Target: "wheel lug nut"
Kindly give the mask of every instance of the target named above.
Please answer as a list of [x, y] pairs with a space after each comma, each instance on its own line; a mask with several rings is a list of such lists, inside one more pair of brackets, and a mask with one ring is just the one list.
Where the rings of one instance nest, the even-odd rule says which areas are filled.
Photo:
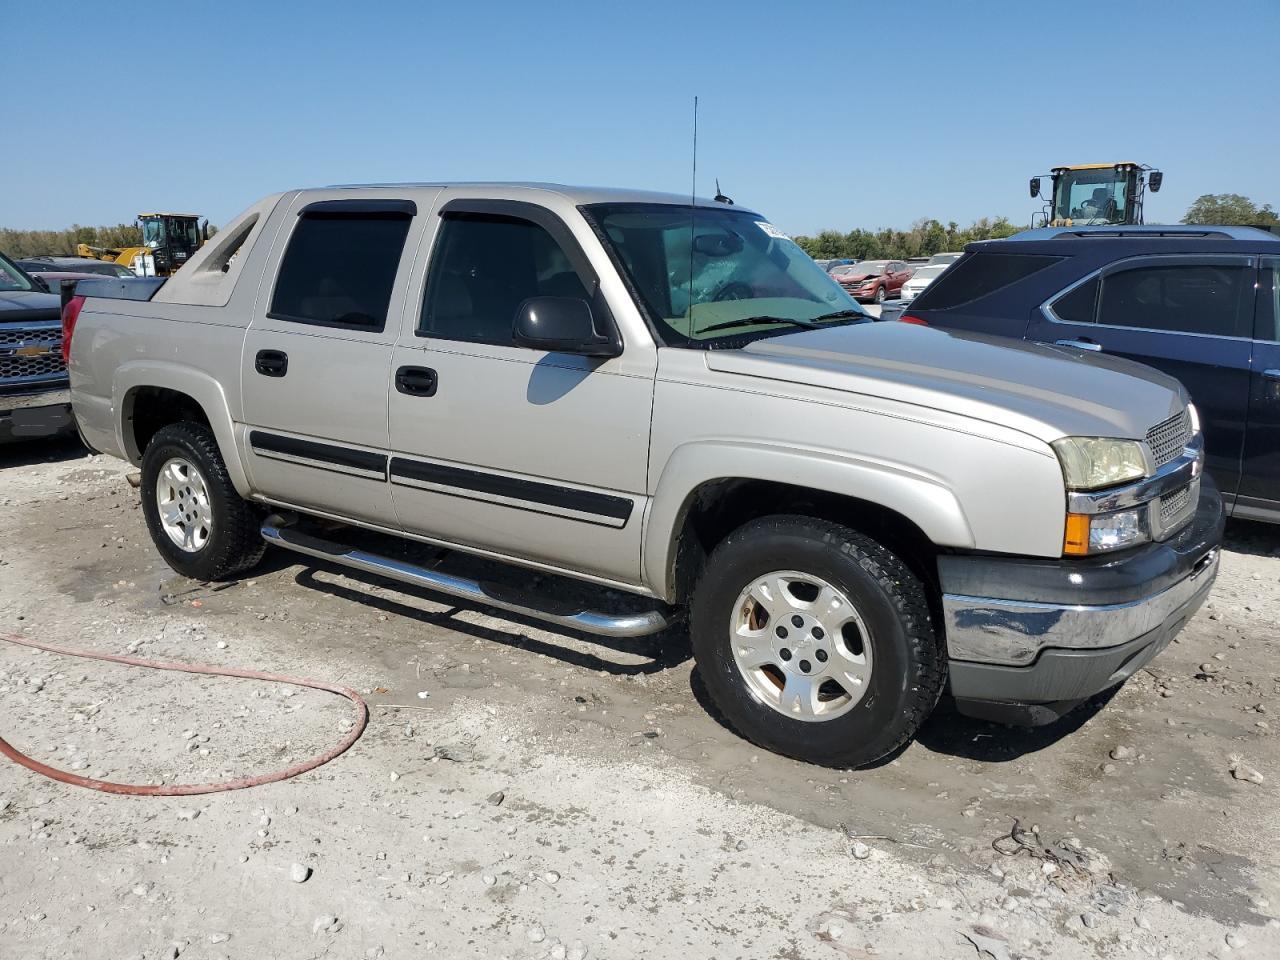
[[781, 639], [786, 639], [788, 636], [788, 632], [785, 627], [780, 625], [776, 628], [775, 632], [777, 636]]
[[812, 631], [812, 635], [815, 640], [820, 640], [824, 638], [825, 634], [824, 630], [819, 626], [815, 626]]
[[782, 648], [779, 652], [780, 657], [784, 661], [790, 661], [792, 657], [792, 654], [790, 650], [786, 648]]
[[801, 660], [799, 663], [799, 667], [802, 673], [808, 673], [811, 669], [811, 665], [808, 660]]
[[825, 663], [828, 658], [828, 653], [824, 650], [820, 649], [815, 652], [815, 656], [817, 660], [821, 663]]
[[798, 615], [794, 615], [791, 619], [792, 625], [798, 628], [802, 627], [804, 622], [802, 617]]

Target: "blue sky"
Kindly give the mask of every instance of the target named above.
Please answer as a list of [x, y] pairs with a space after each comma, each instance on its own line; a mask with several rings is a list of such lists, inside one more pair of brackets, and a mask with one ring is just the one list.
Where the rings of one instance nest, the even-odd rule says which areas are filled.
[[962, 222], [998, 214], [1024, 223], [1033, 211], [1025, 181], [1055, 164], [1133, 159], [1163, 168], [1166, 184], [1148, 203], [1148, 220], [1176, 221], [1200, 193], [1237, 192], [1280, 207], [1280, 126], [1275, 120], [1280, 78], [1280, 2], [1073, 2], [1065, 4], [922, 2], [551, 3], [492, 0], [467, 5], [406, 0], [144, 4], [137, 10], [98, 1], [61, 3], [52, 18], [14, 0], [2, 0], [6, 41], [0, 76], [11, 109], [0, 140], [0, 226], [44, 228], [129, 221], [142, 209], [191, 210], [221, 223], [265, 193], [298, 186], [395, 180], [530, 179], [685, 191], [689, 188], [691, 97], [700, 95], [699, 193], [710, 194], [717, 175], [725, 192], [796, 234], [834, 228], [905, 226], [923, 215]]

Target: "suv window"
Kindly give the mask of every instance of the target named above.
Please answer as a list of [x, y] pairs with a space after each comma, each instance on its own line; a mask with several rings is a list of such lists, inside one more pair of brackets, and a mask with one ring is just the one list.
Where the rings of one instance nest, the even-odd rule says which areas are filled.
[[493, 215], [457, 214], [444, 217], [429, 269], [418, 335], [454, 340], [512, 346], [515, 312], [523, 301], [537, 295], [591, 299], [562, 248], [543, 227], [523, 219]]
[[268, 316], [277, 319], [307, 324], [378, 332], [384, 330], [391, 293], [411, 218], [405, 214], [351, 214], [306, 214], [300, 217], [283, 257]]
[[1280, 259], [1268, 259], [1263, 261], [1263, 268], [1260, 285], [1258, 289], [1257, 326], [1255, 333], [1256, 339], [1273, 342], [1280, 341]]
[[1052, 312], [1062, 321], [1074, 323], [1094, 323], [1096, 318], [1096, 303], [1100, 280], [1096, 276], [1086, 282], [1081, 284], [1051, 303]]
[[1253, 268], [1230, 265], [1182, 263], [1178, 264], [1141, 266], [1104, 275], [1096, 318], [1099, 324], [1175, 332], [1228, 336], [1250, 336], [1252, 322], [1250, 298], [1244, 295], [1253, 290]]
[[928, 286], [915, 302], [916, 310], [934, 310], [947, 309], [973, 301], [1023, 279], [1060, 261], [1061, 257], [1044, 255], [984, 253], [980, 252], [964, 256], [949, 270]]

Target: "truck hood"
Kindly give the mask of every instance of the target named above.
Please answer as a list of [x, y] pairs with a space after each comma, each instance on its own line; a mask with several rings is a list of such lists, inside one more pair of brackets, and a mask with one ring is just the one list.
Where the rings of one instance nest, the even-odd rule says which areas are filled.
[[0, 291], [0, 323], [8, 323], [22, 321], [55, 319], [60, 316], [60, 297], [41, 291]]
[[891, 400], [971, 417], [1022, 431], [1047, 442], [1069, 435], [1142, 439], [1151, 427], [1180, 412], [1188, 400], [1178, 381], [1144, 365], [1107, 355], [1004, 338], [897, 323], [861, 323], [767, 338], [739, 350], [708, 351], [706, 364], [712, 370], [754, 378], [811, 385]]

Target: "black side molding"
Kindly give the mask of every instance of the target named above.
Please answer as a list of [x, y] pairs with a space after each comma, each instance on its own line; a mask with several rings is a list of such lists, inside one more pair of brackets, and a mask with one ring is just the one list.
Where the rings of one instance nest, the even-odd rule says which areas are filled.
[[623, 497], [454, 467], [395, 457], [391, 459], [390, 473], [393, 484], [397, 479], [423, 482], [456, 489], [462, 497], [468, 492], [498, 496], [527, 503], [529, 510], [540, 506], [569, 510], [625, 523], [633, 509], [633, 501]]
[[249, 435], [250, 446], [257, 452], [268, 457], [275, 455], [279, 459], [310, 461], [306, 465], [324, 469], [328, 467], [345, 472], [357, 471], [361, 473], [376, 474], [371, 479], [386, 480], [387, 459], [385, 455], [253, 430]]

